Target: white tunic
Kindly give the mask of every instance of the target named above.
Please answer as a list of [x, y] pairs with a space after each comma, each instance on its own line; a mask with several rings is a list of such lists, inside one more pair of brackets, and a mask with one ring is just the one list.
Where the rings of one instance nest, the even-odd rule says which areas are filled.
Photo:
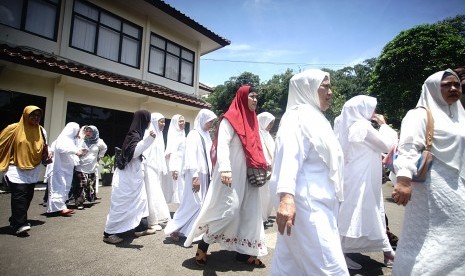
[[142, 153], [155, 139], [149, 135], [138, 143], [134, 152], [133, 158], [126, 166], [123, 170], [116, 169], [113, 176], [112, 183], [111, 204], [105, 227], [105, 232], [109, 234], [116, 234], [125, 232], [133, 229], [139, 225], [142, 218], [148, 216], [147, 199], [144, 183], [144, 167], [139, 157]]
[[389, 241], [386, 234], [386, 228], [382, 189], [382, 161], [381, 152], [387, 152], [397, 141], [397, 133], [386, 124], [381, 125], [379, 131], [373, 128], [367, 120], [366, 122], [356, 121], [349, 129], [349, 133], [357, 133], [360, 135], [352, 135], [356, 141], [350, 140], [347, 146], [345, 158], [344, 173], [344, 200], [341, 204], [338, 219], [338, 226], [341, 237], [342, 248], [345, 253], [355, 253], [369, 251], [390, 251]]
[[[214, 169], [214, 174], [204, 203], [192, 230], [189, 234], [184, 244], [186, 247], [190, 246], [195, 238], [204, 233], [203, 239], [210, 244], [216, 242], [220, 244], [223, 249], [253, 256], [262, 256], [267, 254], [267, 249], [265, 245], [265, 235], [261, 215], [261, 209], [259, 192], [259, 188], [254, 187], [249, 184], [246, 175], [246, 164], [244, 151], [240, 140], [229, 122], [224, 118], [220, 124], [218, 137], [217, 158], [217, 163]], [[221, 183], [221, 171], [232, 171], [232, 181], [231, 188]]]
[[[207, 193], [208, 184], [208, 172], [201, 168], [207, 168], [208, 164], [205, 158], [205, 152], [202, 143], [201, 136], [197, 130], [192, 130], [187, 137], [186, 142], [186, 152], [184, 160], [184, 168], [181, 181], [184, 182], [184, 197], [174, 215], [172, 220], [168, 222], [168, 223], [164, 230], [164, 231], [167, 236], [176, 231], [181, 236], [187, 236], [191, 231], [194, 223], [200, 211], [203, 202]], [[200, 191], [195, 194], [192, 190], [192, 181], [193, 177], [198, 177], [200, 182]], [[194, 237], [193, 241], [201, 240], [202, 234], [198, 235], [200, 236]], [[207, 154], [209, 154], [209, 148], [205, 149]]]
[[[430, 175], [423, 184], [412, 182], [412, 192], [411, 199], [406, 206], [403, 226], [397, 249], [392, 275], [464, 275], [465, 267], [465, 189], [465, 179], [459, 175], [460, 172], [434, 157]], [[403, 121], [402, 126], [401, 141], [404, 134], [408, 137], [417, 137], [414, 141], [414, 146], [410, 147], [413, 143], [407, 143], [404, 149], [408, 160], [400, 160], [394, 163], [399, 175], [403, 175], [408, 166], [407, 161], [414, 166], [418, 157], [418, 150], [424, 142], [424, 133], [426, 113], [421, 109], [409, 111]], [[450, 130], [450, 135], [460, 137], [463, 146], [465, 137], [463, 124], [457, 124], [456, 128]], [[463, 158], [463, 152], [458, 154]]]
[[[282, 120], [279, 132], [284, 133], [277, 137], [272, 177], [270, 181], [272, 194], [289, 193], [294, 195], [295, 207], [295, 222], [290, 236], [277, 234], [277, 242], [272, 262], [270, 275], [349, 275], [342, 251], [337, 226], [337, 218], [339, 206], [339, 201], [336, 195], [336, 187], [329, 177], [330, 173], [328, 166], [316, 151], [314, 146], [302, 130], [300, 123], [292, 118], [286, 121]], [[325, 127], [329, 128], [328, 133], [333, 134], [327, 121]], [[334, 136], [333, 140], [337, 141]]]

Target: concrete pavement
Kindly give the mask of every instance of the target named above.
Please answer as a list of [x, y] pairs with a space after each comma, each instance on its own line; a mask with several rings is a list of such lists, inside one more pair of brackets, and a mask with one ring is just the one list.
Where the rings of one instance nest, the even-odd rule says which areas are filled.
[[[10, 214], [10, 194], [0, 194], [0, 275], [68, 275], [167, 275], [171, 276], [202, 275], [258, 275], [268, 275], [276, 239], [276, 225], [266, 230], [268, 255], [261, 258], [268, 267], [261, 269], [254, 268], [234, 261], [234, 253], [220, 250], [217, 244], [210, 246], [208, 262], [206, 268], [200, 268], [195, 265], [194, 258], [196, 247], [186, 248], [182, 247], [182, 241], [175, 243], [165, 237], [161, 231], [153, 235], [130, 239], [118, 245], [110, 245], [102, 242], [102, 235], [109, 208], [109, 201], [112, 187], [100, 187], [99, 194], [103, 198], [95, 205], [86, 205], [86, 210], [76, 210], [75, 214], [69, 217], [49, 217], [45, 215], [45, 208], [39, 205], [44, 194], [44, 190], [37, 190], [29, 210], [29, 221], [32, 226], [28, 237], [17, 237], [11, 234], [8, 225], [8, 218]], [[362, 264], [364, 268], [358, 271], [351, 271], [351, 275], [390, 275], [391, 269], [384, 267], [382, 252], [361, 254], [351, 254], [352, 258]], [[403, 208], [396, 205], [389, 200], [392, 188], [390, 183], [383, 185], [383, 191], [386, 198], [385, 202], [391, 230], [399, 236], [403, 215]], [[173, 213], [177, 209], [177, 204], [170, 204], [170, 209]]]

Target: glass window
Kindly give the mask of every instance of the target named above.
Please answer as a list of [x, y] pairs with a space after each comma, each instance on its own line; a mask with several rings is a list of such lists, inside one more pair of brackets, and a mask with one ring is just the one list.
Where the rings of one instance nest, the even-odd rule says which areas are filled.
[[[17, 123], [20, 119], [25, 106], [31, 105], [39, 106], [45, 113], [46, 103], [46, 98], [44, 97], [27, 94], [18, 92], [10, 91], [0, 90], [0, 131], [4, 129], [7, 126], [13, 123]], [[44, 118], [42, 116], [41, 125], [43, 125]]]
[[148, 71], [166, 78], [193, 86], [194, 64], [194, 52], [173, 43], [155, 34], [152, 34], [150, 40], [150, 49], [149, 66]]
[[72, 24], [73, 24], [70, 42], [70, 46], [96, 55], [108, 59], [137, 68], [140, 66], [140, 53], [142, 32], [142, 28], [94, 5], [80, 0], [76, 0], [74, 4]]
[[20, 30], [29, 32], [51, 40], [56, 41], [57, 34], [60, 3], [60, 0], [26, 0], [22, 1], [14, 0], [0, 0], [0, 23], [7, 25]]

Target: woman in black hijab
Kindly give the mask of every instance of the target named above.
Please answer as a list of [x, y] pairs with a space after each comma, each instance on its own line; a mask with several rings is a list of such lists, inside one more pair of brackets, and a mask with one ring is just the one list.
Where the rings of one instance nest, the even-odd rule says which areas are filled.
[[150, 129], [144, 138], [144, 132], [150, 127], [150, 113], [145, 110], [139, 110], [134, 113], [134, 117], [127, 135], [124, 140], [121, 152], [116, 161], [117, 168], [115, 171], [112, 182], [112, 190], [110, 211], [108, 215], [103, 240], [104, 242], [114, 244], [124, 241], [118, 234], [120, 234], [135, 229], [137, 237], [148, 233], [147, 229], [140, 226], [143, 218], [148, 216], [147, 199], [144, 187], [144, 172], [142, 164], [142, 154], [144, 150], [148, 148], [155, 139], [156, 133]]

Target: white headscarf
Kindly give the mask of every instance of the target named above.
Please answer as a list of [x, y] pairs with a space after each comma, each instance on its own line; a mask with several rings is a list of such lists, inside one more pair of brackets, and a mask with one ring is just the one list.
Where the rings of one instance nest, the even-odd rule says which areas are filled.
[[159, 129], [158, 120], [165, 118], [161, 113], [151, 113], [151, 125], [148, 130], [145, 131], [145, 135], [146, 137], [151, 129], [155, 130], [156, 136], [154, 141], [149, 148], [145, 150], [143, 155], [145, 156], [147, 166], [154, 168], [157, 172], [161, 172], [166, 175], [167, 171], [167, 168], [164, 151], [165, 146], [163, 136], [163, 131]]
[[[345, 103], [339, 116], [337, 122], [334, 127], [334, 131], [338, 139], [343, 150], [345, 159], [348, 159], [347, 150], [349, 147], [349, 142], [358, 142], [363, 141], [367, 134], [367, 130], [371, 125], [370, 120], [375, 110], [377, 103], [376, 98], [364, 95], [360, 95], [352, 98]], [[368, 125], [366, 128], [350, 128], [355, 122]]]
[[[295, 75], [290, 79], [288, 101], [286, 111], [282, 118], [281, 123], [288, 121], [288, 123], [299, 123], [303, 133], [307, 137], [322, 160], [327, 166], [329, 170], [329, 177], [335, 187], [336, 195], [339, 201], [343, 201], [343, 154], [339, 143], [333, 131], [329, 122], [324, 115], [320, 108], [318, 89], [325, 77], [329, 77], [329, 73], [323, 71], [318, 69], [310, 69]], [[292, 121], [296, 111], [299, 120], [296, 122]], [[291, 119], [285, 119], [289, 116]]]
[[[77, 136], [80, 129], [78, 124], [74, 122], [69, 122], [64, 128], [60, 134], [55, 141], [56, 144], [55, 147], [57, 149], [68, 152], [77, 152], [79, 149], [77, 145], [78, 140], [77, 142], [76, 136]], [[71, 154], [70, 157], [76, 166], [79, 164], [79, 157], [74, 154]]]
[[262, 141], [262, 146], [267, 164], [271, 165], [274, 153], [275, 145], [274, 141], [271, 135], [268, 130], [266, 130], [270, 123], [275, 120], [275, 116], [268, 112], [261, 112], [257, 117], [259, 125], [260, 136]]
[[170, 123], [167, 136], [167, 144], [165, 152], [165, 154], [169, 154], [174, 153], [178, 150], [179, 146], [180, 143], [184, 143], [185, 141], [185, 131], [184, 129], [180, 129], [179, 124], [179, 119], [184, 116], [177, 114], [172, 117]]
[[[197, 169], [201, 173], [206, 174], [209, 170], [210, 174], [212, 169], [210, 151], [212, 144], [211, 137], [209, 131], [205, 131], [204, 128], [205, 124], [217, 118], [215, 113], [207, 109], [201, 109], [196, 117], [194, 122], [194, 126], [189, 135], [197, 135], [198, 132], [203, 139], [205, 144], [205, 152], [201, 144], [196, 146], [201, 148], [197, 150], [191, 150], [189, 149], [196, 145], [186, 145], [186, 148], [184, 160], [184, 170]], [[207, 160], [208, 164], [208, 168], [206, 167], [204, 162], [199, 162], [199, 160], [205, 160], [205, 153]]]
[[434, 120], [434, 131], [432, 151], [434, 157], [451, 167], [457, 169], [463, 179], [465, 176], [465, 161], [463, 155], [465, 151], [465, 111], [459, 100], [449, 106], [442, 96], [440, 84], [445, 72], [450, 73], [457, 77], [458, 82], [461, 83], [458, 77], [451, 69], [446, 70], [437, 72], [427, 78], [422, 87], [422, 91], [417, 106], [424, 106], [431, 110]]

